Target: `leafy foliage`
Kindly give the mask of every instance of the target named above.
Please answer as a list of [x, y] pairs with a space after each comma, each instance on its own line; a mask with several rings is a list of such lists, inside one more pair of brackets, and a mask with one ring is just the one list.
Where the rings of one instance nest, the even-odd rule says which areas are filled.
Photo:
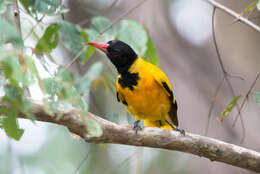
[[101, 35], [99, 34], [102, 32], [109, 26], [111, 25], [110, 21], [106, 18], [102, 17], [94, 17], [91, 22], [91, 23], [90, 27], [86, 29], [86, 33], [87, 33], [89, 37], [89, 41], [103, 42], [105, 43], [111, 40], [115, 39], [116, 35], [116, 34], [113, 27], [109, 28], [106, 32]]
[[255, 2], [250, 3], [247, 8], [246, 8], [242, 11], [242, 15], [247, 14], [245, 13], [249, 13], [253, 11], [257, 4], [257, 1], [253, 1]]
[[4, 13], [7, 9], [7, 5], [11, 4], [10, 0], [0, 0], [0, 14]]
[[68, 110], [70, 105], [76, 108], [79, 108], [85, 111], [87, 110], [87, 107], [84, 101], [81, 97], [80, 95], [72, 84], [72, 78], [73, 78], [71, 74], [62, 68], [61, 68], [57, 74], [54, 78], [49, 78], [43, 79], [44, 86], [48, 95], [48, 102], [46, 106], [47, 107], [50, 114], [53, 114], [60, 109], [67, 110]]
[[[4, 92], [5, 94], [1, 100], [3, 102], [7, 105], [0, 108], [1, 112], [6, 114], [2, 122], [2, 126], [9, 137], [16, 139], [14, 140], [19, 140], [23, 133], [23, 129], [20, 129], [16, 121], [16, 117], [18, 113], [22, 113], [33, 121], [34, 117], [30, 114], [31, 106], [31, 102], [27, 99], [24, 96], [25, 87], [28, 87], [34, 81], [30, 80], [31, 76], [27, 74], [33, 74], [37, 75], [38, 74], [31, 59], [27, 57], [20, 56], [19, 58], [14, 56], [4, 56], [1, 60], [3, 74], [6, 79], [4, 82]], [[23, 66], [26, 66], [26, 68], [22, 69]]]
[[148, 40], [147, 45], [147, 49], [144, 56], [145, 60], [149, 61], [150, 62], [155, 65], [159, 65], [159, 61], [156, 51], [155, 46], [152, 41], [151, 37], [149, 37]]
[[228, 115], [233, 109], [236, 105], [241, 96], [236, 96], [228, 105], [218, 118], [219, 121], [224, 121], [222, 120], [228, 116]]
[[20, 0], [21, 3], [26, 10], [29, 14], [35, 14], [36, 12], [49, 15], [58, 15], [64, 13], [68, 11], [61, 3], [62, 3], [62, 0]]
[[[0, 84], [4, 94], [1, 100], [5, 105], [0, 108], [0, 112], [4, 115], [0, 117], [0, 128], [3, 128], [8, 136], [18, 141], [23, 134], [24, 130], [20, 129], [17, 120], [17, 114], [23, 114], [34, 122], [34, 116], [30, 114], [31, 109], [31, 103], [26, 97], [26, 90], [33, 84], [37, 83], [41, 90], [44, 96], [43, 102], [45, 110], [50, 114], [54, 114], [58, 110], [68, 111], [71, 107], [77, 108], [81, 111], [78, 115], [86, 117], [86, 127], [88, 132], [94, 136], [98, 136], [102, 135], [102, 128], [96, 120], [91, 119], [87, 113], [88, 109], [88, 97], [92, 88], [92, 84], [96, 84], [102, 73], [103, 69], [103, 65], [100, 61], [93, 64], [84, 75], [75, 75], [63, 68], [59, 67], [54, 76], [46, 78], [41, 78], [34, 61], [37, 58], [45, 69], [49, 72], [49, 67], [42, 63], [46, 58], [52, 60], [56, 65], [56, 62], [52, 56], [54, 50], [60, 43], [74, 56], [79, 56], [79, 61], [86, 62], [94, 54], [95, 50], [92, 46], [87, 45], [88, 41], [93, 41], [106, 43], [110, 40], [117, 39], [123, 40], [132, 46], [140, 56], [142, 56], [152, 63], [158, 66], [158, 59], [154, 45], [144, 26], [137, 22], [132, 20], [124, 20], [120, 22], [118, 29], [115, 29], [107, 18], [103, 17], [94, 17], [91, 21], [89, 28], [84, 28], [66, 21], [58, 21], [45, 25], [45, 30], [39, 39], [37, 32], [32, 31], [37, 41], [32, 50], [33, 53], [38, 55], [33, 58], [23, 53], [25, 47], [22, 39], [15, 27], [4, 18], [0, 16], [0, 26], [3, 26], [0, 32], [0, 68], [1, 72], [0, 79]], [[35, 21], [40, 23], [39, 16], [47, 16], [60, 15], [68, 10], [61, 4], [62, 0], [20, 0], [20, 2], [28, 14], [35, 19]], [[0, 0], [0, 13], [7, 13], [6, 6], [10, 0]], [[108, 113], [107, 115], [111, 121], [117, 122], [119, 117], [118, 113]], [[9, 44], [8, 48], [5, 44]]]
[[252, 2], [242, 11], [241, 15], [244, 16], [246, 13], [248, 18], [249, 17], [255, 8], [259, 11], [260, 11], [260, 0], [256, 0]]
[[57, 47], [58, 41], [58, 25], [56, 24], [50, 24], [43, 35], [38, 41], [36, 45], [35, 52], [41, 56], [44, 54], [42, 53], [50, 54], [53, 49]]
[[257, 4], [257, 8], [260, 12], [260, 0], [258, 0]]
[[255, 92], [254, 95], [256, 102], [260, 107], [260, 92]]
[[131, 20], [124, 20], [122, 21], [121, 21], [117, 37], [117, 39], [121, 40], [127, 43], [132, 46], [135, 51], [136, 51], [138, 55], [143, 56], [145, 53], [147, 48], [148, 36], [146, 31], [144, 27], [139, 23], [135, 21]]
[[[81, 30], [79, 26], [74, 25], [71, 23], [63, 21], [64, 22], [59, 23], [59, 32], [61, 39], [62, 43], [73, 55], [77, 55], [85, 46], [85, 42], [81, 35], [80, 30]], [[83, 58], [84, 54], [80, 54], [82, 55], [79, 57]]]
[[146, 60], [156, 65], [160, 64], [159, 63], [158, 58], [156, 52], [156, 50], [151, 38], [149, 36], [147, 31], [144, 26], [137, 22], [133, 20], [124, 20], [120, 22], [118, 31], [117, 31], [112, 27], [108, 29], [107, 29], [111, 24], [109, 20], [103, 17], [96, 17], [92, 19], [92, 21], [90, 27], [86, 29], [86, 33], [87, 33], [89, 37], [89, 41], [101, 42], [105, 43], [111, 40], [116, 39], [121, 40], [127, 43], [132, 46], [134, 50], [138, 53], [138, 55], [142, 57]]
[[0, 17], [0, 26], [2, 26], [0, 32], [0, 44], [9, 43], [9, 42], [13, 44], [13, 46], [18, 47], [23, 47], [23, 42], [20, 36], [15, 27], [8, 22], [1, 16]]

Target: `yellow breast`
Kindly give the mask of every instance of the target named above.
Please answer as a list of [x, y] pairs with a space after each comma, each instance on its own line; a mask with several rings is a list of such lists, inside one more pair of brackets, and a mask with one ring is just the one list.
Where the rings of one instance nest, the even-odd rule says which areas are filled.
[[135, 66], [132, 70], [133, 73], [138, 73], [138, 78], [137, 85], [133, 86], [133, 89], [126, 87], [123, 88], [122, 86], [118, 84], [117, 87], [118, 92], [122, 94], [127, 104], [128, 111], [136, 117], [153, 121], [158, 120], [165, 118], [168, 113], [170, 109], [170, 102], [168, 97], [164, 90], [156, 81], [153, 76], [152, 71], [153, 66], [146, 62], [142, 61], [137, 65], [139, 66]]

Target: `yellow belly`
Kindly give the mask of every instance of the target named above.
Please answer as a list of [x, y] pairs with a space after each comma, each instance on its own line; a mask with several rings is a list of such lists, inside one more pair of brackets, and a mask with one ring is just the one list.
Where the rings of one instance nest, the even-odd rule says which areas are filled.
[[138, 85], [134, 87], [134, 90], [130, 90], [129, 88], [122, 88], [121, 86], [119, 90], [121, 94], [122, 93], [128, 105], [127, 106], [128, 111], [138, 119], [150, 120], [151, 121], [160, 120], [167, 117], [168, 113], [170, 109], [170, 102], [168, 97], [161, 86], [151, 77], [152, 78], [146, 77], [145, 79], [141, 77], [142, 78], [138, 81]]

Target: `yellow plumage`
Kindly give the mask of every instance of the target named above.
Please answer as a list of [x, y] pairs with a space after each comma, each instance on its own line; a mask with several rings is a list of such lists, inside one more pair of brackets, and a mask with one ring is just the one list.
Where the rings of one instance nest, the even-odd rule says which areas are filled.
[[129, 112], [134, 116], [136, 120], [143, 119], [144, 121], [144, 126], [153, 127], [160, 127], [160, 128], [172, 130], [172, 127], [164, 120], [167, 120], [172, 123], [174, 127], [178, 126], [177, 115], [177, 106], [174, 95], [173, 97], [171, 84], [165, 74], [157, 67], [152, 64], [145, 61], [142, 58], [138, 57], [128, 70], [132, 74], [138, 74], [137, 84], [133, 86], [133, 90], [127, 87], [124, 87], [119, 83], [120, 75], [117, 78], [117, 96], [119, 101], [123, 102], [126, 106]]

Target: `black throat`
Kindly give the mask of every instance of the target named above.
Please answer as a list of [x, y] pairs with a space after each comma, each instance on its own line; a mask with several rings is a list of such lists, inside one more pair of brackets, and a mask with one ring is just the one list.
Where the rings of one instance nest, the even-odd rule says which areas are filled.
[[135, 87], [138, 83], [139, 78], [139, 74], [138, 73], [134, 73], [126, 72], [128, 73], [121, 74], [121, 76], [118, 81], [118, 82], [122, 87], [123, 88], [128, 88], [133, 91], [134, 89], [134, 85]]

